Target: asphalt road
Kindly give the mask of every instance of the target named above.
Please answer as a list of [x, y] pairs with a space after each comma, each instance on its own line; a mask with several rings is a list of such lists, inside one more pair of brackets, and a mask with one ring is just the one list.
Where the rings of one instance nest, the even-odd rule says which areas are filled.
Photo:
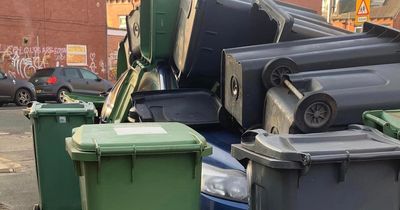
[[30, 210], [34, 204], [38, 202], [38, 192], [37, 188], [32, 136], [30, 124], [29, 120], [22, 115], [22, 108], [18, 107], [9, 106], [0, 108], [0, 164], [6, 160], [10, 162], [13, 167], [14, 172], [8, 172], [0, 171], [0, 210]]

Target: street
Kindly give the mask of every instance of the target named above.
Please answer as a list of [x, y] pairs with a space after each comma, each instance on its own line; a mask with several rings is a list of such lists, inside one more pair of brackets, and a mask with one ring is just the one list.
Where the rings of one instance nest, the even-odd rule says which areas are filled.
[[32, 134], [29, 120], [23, 115], [21, 107], [15, 107], [10, 105], [6, 107], [0, 107], [0, 210], [25, 210], [32, 209], [33, 204], [38, 203], [38, 194], [35, 171], [34, 155], [32, 139]]

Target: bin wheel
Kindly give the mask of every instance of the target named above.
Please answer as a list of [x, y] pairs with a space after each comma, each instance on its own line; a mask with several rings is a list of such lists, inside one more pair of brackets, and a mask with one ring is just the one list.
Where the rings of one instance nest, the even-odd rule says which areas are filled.
[[268, 89], [272, 87], [276, 87], [281, 85], [283, 81], [283, 76], [289, 74], [296, 73], [298, 72], [298, 68], [296, 63], [290, 59], [286, 58], [279, 58], [277, 59], [271, 60], [270, 62], [266, 64], [263, 70], [262, 74], [262, 78], [264, 86]]
[[33, 207], [33, 210], [40, 210], [40, 208], [39, 204], [35, 204]]
[[295, 124], [302, 132], [307, 133], [323, 132], [327, 130], [333, 123], [336, 118], [337, 106], [335, 100], [330, 96], [324, 93], [317, 93], [304, 98], [300, 102], [296, 110], [295, 115]]

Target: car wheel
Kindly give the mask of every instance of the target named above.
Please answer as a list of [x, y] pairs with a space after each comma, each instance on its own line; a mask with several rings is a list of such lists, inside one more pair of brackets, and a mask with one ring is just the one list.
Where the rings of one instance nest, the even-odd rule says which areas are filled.
[[26, 89], [18, 89], [15, 96], [15, 103], [19, 106], [24, 106], [28, 105], [31, 101], [32, 97], [32, 94]]
[[58, 90], [57, 95], [57, 102], [59, 103], [63, 103], [65, 98], [65, 95], [71, 92], [69, 90], [65, 88], [62, 88]]

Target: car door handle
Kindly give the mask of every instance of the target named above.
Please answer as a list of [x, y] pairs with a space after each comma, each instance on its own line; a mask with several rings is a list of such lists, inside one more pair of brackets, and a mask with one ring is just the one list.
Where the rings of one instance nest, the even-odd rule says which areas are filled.
[[89, 81], [86, 81], [86, 84], [89, 84]]

